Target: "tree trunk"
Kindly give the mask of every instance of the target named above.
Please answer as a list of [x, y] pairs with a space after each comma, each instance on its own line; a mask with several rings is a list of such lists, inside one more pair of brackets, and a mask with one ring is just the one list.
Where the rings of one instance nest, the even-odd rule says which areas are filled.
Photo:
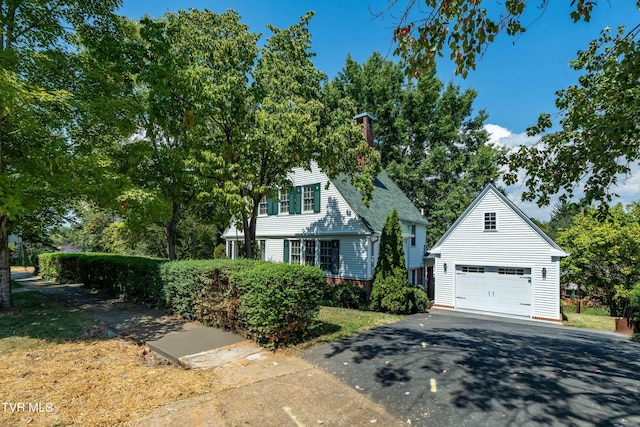
[[10, 259], [8, 243], [7, 222], [7, 215], [0, 213], [0, 310], [4, 310], [8, 309], [12, 306], [11, 291], [10, 263]]
[[255, 235], [256, 223], [252, 218], [248, 218], [243, 215], [244, 240], [245, 246], [245, 257], [248, 259], [253, 259], [254, 257]]
[[180, 212], [180, 204], [175, 202], [173, 204], [172, 216], [169, 222], [165, 224], [165, 228], [167, 241], [167, 246], [166, 247], [168, 259], [172, 261], [176, 259], [176, 239], [177, 225], [179, 220]]

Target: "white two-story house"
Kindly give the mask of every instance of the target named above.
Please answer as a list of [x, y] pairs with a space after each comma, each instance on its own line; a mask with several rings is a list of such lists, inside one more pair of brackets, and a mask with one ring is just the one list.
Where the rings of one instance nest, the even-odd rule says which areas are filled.
[[[256, 229], [256, 237], [262, 259], [277, 262], [297, 263], [317, 266], [323, 270], [329, 283], [349, 283], [357, 285], [370, 291], [378, 255], [380, 235], [387, 217], [396, 208], [402, 224], [405, 255], [409, 284], [422, 286], [424, 282], [424, 260], [427, 222], [420, 212], [383, 170], [374, 181], [374, 189], [368, 206], [364, 205], [362, 196], [344, 175], [331, 180], [313, 163], [310, 170], [294, 169], [290, 176], [294, 188], [289, 191], [279, 191], [277, 200], [263, 199], [260, 205]], [[227, 255], [232, 258], [237, 257], [243, 241], [243, 234], [233, 224], [222, 234], [227, 243]], [[365, 125], [365, 134], [372, 146], [371, 116], [364, 114], [355, 118]]]

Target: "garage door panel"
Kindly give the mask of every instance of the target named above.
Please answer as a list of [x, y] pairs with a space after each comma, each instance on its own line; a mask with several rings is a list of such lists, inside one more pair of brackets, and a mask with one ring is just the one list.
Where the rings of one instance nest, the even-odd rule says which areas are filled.
[[[463, 266], [456, 266], [456, 307], [461, 308], [486, 311], [507, 314], [530, 316], [531, 310], [531, 290], [530, 277], [525, 275], [507, 274], [498, 274], [498, 267], [471, 267], [476, 271], [485, 271], [471, 273], [465, 272], [461, 269], [470, 270]], [[530, 269], [519, 269], [523, 271], [530, 273]]]

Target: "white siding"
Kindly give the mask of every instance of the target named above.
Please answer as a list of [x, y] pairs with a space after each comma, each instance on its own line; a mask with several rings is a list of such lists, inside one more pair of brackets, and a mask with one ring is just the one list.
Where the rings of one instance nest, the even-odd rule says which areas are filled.
[[368, 276], [367, 263], [367, 253], [368, 237], [364, 237], [360, 238], [356, 237], [347, 237], [343, 238], [340, 238], [340, 271], [338, 275], [340, 277], [350, 279], [358, 279], [371, 280], [371, 276]]
[[[294, 169], [290, 176], [294, 187], [320, 183], [320, 213], [259, 215], [256, 228], [256, 240], [266, 240], [265, 259], [274, 262], [283, 262], [284, 246], [283, 239], [297, 239], [340, 240], [340, 272], [335, 277], [362, 280], [371, 280], [379, 252], [379, 236], [372, 236], [370, 230], [364, 226], [335, 187], [314, 163], [310, 171], [299, 168]], [[424, 267], [423, 255], [426, 238], [426, 225], [416, 223], [416, 246], [410, 246], [410, 239], [405, 240], [405, 253], [408, 270]], [[232, 224], [223, 234], [223, 238], [229, 240], [242, 239], [243, 233]], [[403, 232], [410, 232], [410, 224], [403, 222]], [[317, 242], [317, 258], [319, 263], [319, 246]], [[370, 248], [372, 237], [375, 243]]]
[[[310, 171], [299, 168], [294, 169], [290, 176], [295, 187], [320, 183], [321, 208], [319, 213], [305, 213], [293, 215], [286, 213], [275, 215], [262, 215], [258, 217], [256, 229], [256, 240], [266, 240], [266, 261], [284, 262], [284, 240], [302, 240], [311, 239], [316, 240], [316, 259], [319, 267], [320, 253], [320, 240], [340, 240], [340, 272], [334, 276], [348, 279], [371, 280], [373, 267], [368, 256], [370, 236], [370, 232], [359, 220], [338, 191], [329, 181], [326, 175], [314, 164]], [[225, 231], [223, 238], [230, 240], [238, 238], [242, 239], [243, 234], [232, 225]]]
[[[455, 289], [456, 265], [468, 265], [506, 267], [520, 267], [531, 268], [533, 294], [531, 316], [546, 319], [559, 319], [559, 258], [550, 256], [552, 247], [515, 212], [490, 190], [475, 207], [458, 225], [440, 246], [440, 255], [436, 257], [434, 271], [436, 278], [435, 303], [440, 305], [455, 307]], [[484, 231], [484, 216], [485, 212], [495, 212], [497, 217], [497, 231]], [[546, 268], [546, 278], [542, 277], [542, 268]], [[448, 271], [443, 271], [446, 262]]]
[[[415, 238], [415, 246], [411, 246], [411, 238], [405, 239], [404, 244], [405, 257], [408, 270], [424, 267], [424, 248], [426, 241], [426, 226], [422, 224], [415, 224], [416, 229]], [[411, 233], [411, 223], [407, 223], [403, 222], [403, 232]]]
[[[372, 267], [368, 265], [368, 254], [369, 237], [365, 236], [361, 237], [357, 236], [334, 236], [328, 235], [321, 238], [312, 238], [302, 239], [285, 237], [288, 240], [316, 240], [316, 264], [320, 268], [320, 240], [339, 240], [340, 268], [339, 273], [335, 275], [328, 274], [329, 277], [338, 277], [350, 279], [367, 280], [371, 280], [371, 275]], [[284, 242], [285, 238], [272, 238], [266, 240], [266, 261], [284, 262]]]
[[283, 262], [284, 248], [284, 239], [267, 239], [266, 242], [266, 257], [265, 257], [267, 261], [278, 262]]
[[[329, 188], [325, 187], [329, 181], [326, 175], [314, 164], [311, 171], [295, 168], [291, 176], [294, 186], [302, 186], [320, 183], [321, 213], [305, 213], [294, 215], [286, 213], [275, 215], [263, 215], [259, 216], [256, 229], [256, 238], [281, 237], [287, 237], [330, 234], [336, 235], [347, 234], [365, 234], [369, 233], [349, 207], [344, 199], [333, 185], [329, 182]], [[233, 224], [224, 232], [223, 239], [236, 239], [236, 230]], [[242, 236], [242, 232], [238, 232], [238, 236]]]

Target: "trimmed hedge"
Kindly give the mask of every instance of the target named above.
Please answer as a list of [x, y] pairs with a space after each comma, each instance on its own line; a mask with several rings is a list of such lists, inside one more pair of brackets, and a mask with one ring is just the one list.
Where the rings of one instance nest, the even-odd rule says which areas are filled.
[[260, 343], [270, 346], [302, 341], [312, 320], [317, 317], [325, 283], [321, 270], [315, 267], [263, 262], [258, 262], [251, 268], [234, 271], [230, 275], [230, 281], [238, 285], [239, 295], [239, 312], [250, 336]]
[[220, 260], [166, 262], [160, 269], [163, 283], [163, 303], [173, 313], [187, 320], [199, 320], [205, 323], [217, 325], [226, 329], [241, 330], [237, 305], [239, 304], [237, 287], [230, 282], [229, 274], [234, 271], [252, 268], [256, 262], [251, 260], [238, 260], [218, 259]]
[[159, 266], [165, 262], [163, 259], [95, 253], [46, 253], [38, 256], [39, 272], [42, 278], [60, 283], [82, 283], [89, 288], [103, 290], [111, 295], [126, 299], [149, 304], [158, 307], [162, 307], [162, 284], [159, 274]]
[[43, 253], [38, 256], [38, 263], [37, 268], [40, 276], [44, 279], [54, 281], [58, 283], [79, 283], [83, 282], [83, 275], [80, 269], [79, 262], [82, 254], [74, 253]]
[[105, 290], [113, 295], [157, 306], [187, 320], [197, 320], [235, 331], [253, 339], [265, 346], [272, 347], [299, 341], [304, 338], [311, 321], [317, 316], [325, 284], [321, 270], [313, 267], [248, 260], [168, 261], [159, 259], [103, 254], [77, 253], [42, 254], [39, 258], [41, 277], [62, 283], [82, 282], [88, 287]]

